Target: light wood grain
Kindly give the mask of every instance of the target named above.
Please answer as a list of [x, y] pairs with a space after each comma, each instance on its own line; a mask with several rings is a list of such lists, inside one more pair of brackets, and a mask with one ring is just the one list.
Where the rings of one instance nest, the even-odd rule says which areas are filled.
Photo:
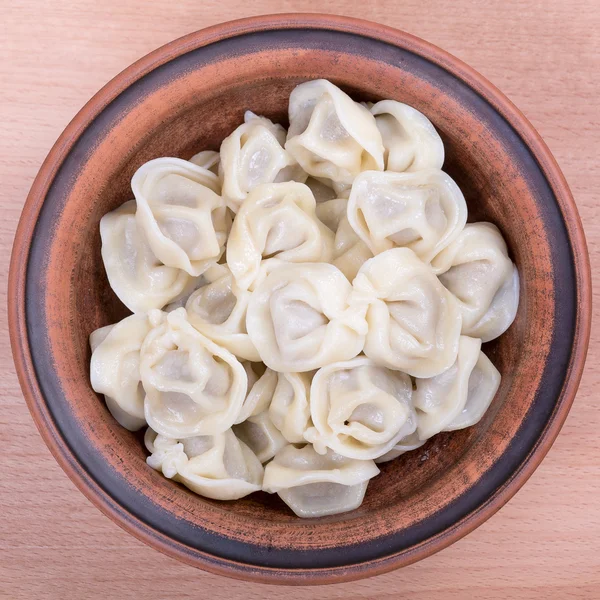
[[[568, 178], [584, 222], [594, 271], [600, 267], [600, 111], [600, 6], [596, 0], [479, 2], [475, 0], [404, 0], [400, 2], [346, 0], [300, 1], [256, 0], [240, 10], [232, 0], [179, 1], [166, 3], [137, 0], [0, 1], [0, 243], [2, 332], [0, 394], [0, 598], [125, 598], [298, 599], [348, 598], [381, 600], [401, 597], [413, 600], [476, 598], [483, 600], [511, 598], [600, 598], [600, 336], [594, 326], [586, 371], [572, 412], [552, 451], [522, 491], [492, 519], [462, 541], [431, 558], [400, 571], [361, 582], [317, 588], [288, 589], [243, 583], [203, 573], [165, 557], [130, 537], [95, 509], [75, 488], [54, 461], [36, 431], [19, 388], [9, 350], [6, 319], [6, 276], [14, 232], [27, 192], [44, 157], [66, 124], [93, 93], [128, 64], [160, 45], [196, 29], [242, 16], [283, 11], [324, 11], [368, 18], [414, 33], [458, 56], [491, 80], [517, 104], [543, 135]], [[600, 312], [599, 277], [594, 284], [595, 316]]]

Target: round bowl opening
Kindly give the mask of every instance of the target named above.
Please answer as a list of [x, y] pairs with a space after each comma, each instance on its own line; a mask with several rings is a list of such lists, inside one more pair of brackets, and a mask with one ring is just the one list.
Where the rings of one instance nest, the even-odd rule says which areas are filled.
[[[123, 526], [155, 546], [197, 566], [227, 574], [261, 580], [315, 583], [370, 575], [417, 560], [463, 535], [492, 513], [515, 492], [547, 451], [568, 411], [582, 369], [589, 330], [589, 264], [574, 204], [555, 163], [529, 124], [492, 86], [448, 55], [411, 36], [369, 23], [325, 16], [265, 17], [217, 27], [175, 42], [137, 63], [101, 91], [74, 121], [53, 150], [34, 184], [16, 241], [11, 268], [11, 333], [22, 385], [41, 432], [60, 462], [84, 492]], [[129, 179], [142, 163], [158, 156], [189, 157], [202, 149], [214, 149], [241, 122], [247, 109], [285, 124], [288, 95], [299, 82], [320, 77], [332, 80], [358, 100], [397, 99], [425, 112], [441, 134], [446, 148], [445, 170], [454, 178], [467, 198], [470, 220], [490, 220], [502, 230], [521, 275], [521, 302], [516, 321], [505, 335], [487, 346], [487, 352], [504, 377], [492, 406], [478, 426], [437, 436], [422, 448], [381, 466], [382, 474], [370, 482], [364, 504], [354, 512], [315, 520], [298, 520], [275, 495], [258, 494], [229, 503], [209, 501], [162, 477], [145, 464], [146, 453], [140, 435], [127, 432], [116, 423], [89, 385], [89, 333], [128, 314], [109, 288], [100, 255], [99, 219], [132, 196]]]

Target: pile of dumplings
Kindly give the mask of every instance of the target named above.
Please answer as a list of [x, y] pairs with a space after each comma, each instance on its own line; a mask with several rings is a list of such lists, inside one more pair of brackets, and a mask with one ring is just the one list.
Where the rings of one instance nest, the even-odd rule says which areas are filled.
[[461, 190], [443, 170], [444, 146], [432, 123], [416, 109], [392, 100], [360, 105], [326, 79], [297, 85], [289, 99], [289, 130], [248, 111], [242, 124], [222, 142], [220, 152], [203, 151], [188, 160], [160, 157], [141, 166], [131, 180], [134, 199], [101, 218], [102, 258], [111, 287], [133, 315], [91, 333], [91, 383], [117, 421], [132, 432], [146, 427], [147, 464], [204, 497], [231, 501], [260, 490], [276, 494], [300, 517], [317, 517], [353, 510], [362, 503], [369, 480], [379, 474], [378, 464], [420, 447], [436, 433], [470, 427], [481, 419], [499, 387], [500, 373], [481, 350], [482, 344], [501, 335], [514, 320], [519, 300], [519, 277], [500, 232], [492, 223], [467, 223], [467, 207]]

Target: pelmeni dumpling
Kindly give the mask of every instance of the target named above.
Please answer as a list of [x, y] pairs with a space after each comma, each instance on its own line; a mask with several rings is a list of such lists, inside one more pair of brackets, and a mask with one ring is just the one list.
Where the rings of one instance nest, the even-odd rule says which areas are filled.
[[220, 500], [231, 500], [238, 499], [261, 489], [264, 470], [259, 460], [246, 444], [237, 438], [231, 429], [212, 436], [198, 436], [180, 440], [158, 435], [150, 427], [145, 436], [145, 445], [152, 455], [147, 458], [147, 463], [153, 468], [160, 471], [167, 477], [180, 482], [196, 493], [208, 498]]
[[383, 170], [383, 143], [374, 118], [366, 108], [355, 102], [337, 87], [326, 80], [316, 80], [301, 84], [292, 91], [289, 102], [289, 118], [290, 124], [285, 147], [309, 175], [329, 179], [334, 182], [350, 184], [362, 170]]
[[308, 187], [300, 183], [289, 182], [260, 186], [251, 192], [240, 208], [235, 218], [227, 246], [227, 263], [241, 289], [252, 289], [258, 275], [262, 263], [276, 258], [290, 263], [328, 261], [331, 257], [334, 236], [331, 231], [318, 220], [315, 213], [316, 203]]
[[100, 222], [100, 233], [102, 241], [102, 258], [110, 285], [121, 301], [134, 313], [145, 312], [151, 309], [161, 308], [170, 302], [187, 293], [193, 285], [194, 279], [186, 272], [173, 267], [167, 267], [158, 260], [152, 251], [143, 232], [137, 227], [135, 215], [136, 206], [134, 201], [128, 201], [117, 209], [105, 215]]
[[432, 266], [445, 287], [451, 291], [458, 300], [462, 316], [462, 334], [480, 338], [485, 342], [492, 340], [504, 333], [512, 323], [516, 315], [519, 301], [519, 277], [517, 269], [508, 256], [506, 244], [499, 230], [491, 223], [480, 222], [467, 225], [458, 237], [432, 261]]
[[341, 271], [332, 265], [321, 263], [286, 264], [273, 270], [258, 286], [251, 296], [247, 314], [247, 330], [264, 363], [273, 370], [289, 373], [310, 371], [330, 363], [352, 358], [362, 351], [367, 330], [365, 316], [366, 306], [358, 304], [351, 307], [348, 302], [353, 288]]
[[240, 440], [247, 444], [250, 449], [255, 453], [260, 462], [264, 464], [273, 458], [277, 452], [289, 443], [274, 424], [266, 410], [256, 415], [251, 416], [238, 425], [233, 425], [233, 431]]
[[95, 330], [90, 336], [90, 344], [92, 351], [90, 370], [90, 378], [93, 389], [98, 393], [103, 394], [108, 408], [119, 424], [131, 431], [136, 431], [147, 424], [144, 414], [144, 399], [145, 395], [140, 378], [140, 349], [151, 327], [150, 323], [146, 315], [134, 314], [113, 325]]
[[349, 361], [332, 364], [322, 368], [315, 374], [310, 391], [310, 411], [314, 427], [307, 430], [304, 436], [320, 454], [324, 454], [328, 448], [345, 457], [364, 460], [378, 458], [391, 450], [400, 440], [413, 433], [417, 426], [417, 418], [411, 401], [412, 383], [407, 374], [377, 366], [367, 357], [358, 357]]
[[354, 182], [348, 204], [348, 218], [351, 226], [375, 255], [394, 247], [407, 247], [414, 251], [422, 261], [429, 262], [458, 236], [464, 227], [467, 219], [467, 208], [464, 196], [456, 184], [446, 173], [436, 169], [427, 169], [416, 172], [398, 173], [387, 171], [383, 173], [371, 171], [361, 173]]
[[149, 318], [154, 327], [146, 337], [141, 349], [140, 360], [141, 379], [146, 393], [144, 406], [147, 423], [157, 432], [168, 437], [180, 439], [200, 435], [213, 435], [224, 432], [231, 427], [237, 418], [246, 396], [248, 378], [245, 369], [235, 356], [200, 333], [189, 323], [185, 309], [180, 308], [168, 314], [155, 311], [149, 312]]
[[299, 448], [289, 444], [278, 452], [273, 460], [266, 466], [262, 490], [272, 493], [277, 493], [286, 504], [300, 517], [307, 518], [318, 517], [346, 512], [357, 508], [362, 502], [369, 480], [378, 474], [379, 470], [372, 460], [359, 460], [347, 458], [330, 451], [323, 455], [318, 454], [311, 445]]
[[418, 435], [418, 431], [414, 431], [413, 433], [403, 438], [396, 443], [390, 451], [375, 459], [376, 464], [387, 462], [394, 459], [407, 452], [409, 452], [419, 448], [425, 444], [428, 440], [421, 440]]
[[269, 415], [272, 421], [288, 442], [293, 443], [304, 443], [304, 434], [309, 425], [310, 419], [310, 409], [309, 398], [311, 379], [309, 373], [277, 373], [278, 379], [269, 408]]
[[396, 248], [382, 253], [369, 260], [362, 266], [353, 283], [355, 292], [351, 300], [353, 304], [368, 303], [367, 315], [368, 329], [364, 350], [366, 355], [380, 365], [399, 370], [416, 377], [432, 377], [449, 368], [456, 359], [462, 323], [460, 310], [456, 298], [441, 285], [429, 266], [420, 261], [413, 251], [406, 248]]
[[202, 168], [211, 171], [217, 176], [219, 172], [220, 160], [220, 154], [219, 152], [207, 150], [208, 151], [202, 151], [196, 154], [189, 159], [190, 162]]
[[175, 158], [160, 158], [148, 162], [141, 166], [132, 178], [132, 187], [137, 203], [136, 219], [156, 257], [166, 265], [179, 268], [194, 276], [198, 276], [219, 259], [223, 251], [231, 223], [229, 212], [223, 200], [219, 195], [220, 185], [218, 178], [215, 174], [190, 162]]
[[293, 175], [285, 176], [281, 173], [297, 164], [284, 148], [286, 132], [282, 126], [272, 123], [269, 119], [257, 116], [250, 111], [246, 111], [243, 123], [222, 142], [220, 151], [223, 182], [223, 195], [231, 209], [236, 213], [250, 191], [262, 184], [272, 183], [280, 177], [283, 181], [291, 179]]
[[375, 117], [377, 126], [381, 134], [385, 150], [384, 157], [386, 170], [398, 172], [413, 172], [429, 168], [441, 169], [444, 161], [444, 148], [442, 140], [432, 124], [427, 117], [417, 110], [405, 104], [392, 100], [383, 100], [373, 105], [370, 110]]
[[457, 358], [454, 364], [444, 372], [434, 377], [426, 379], [416, 378], [416, 389], [413, 394], [414, 405], [417, 410], [418, 425], [417, 430], [420, 439], [425, 440], [440, 432], [460, 429], [474, 425], [479, 421], [489, 406], [499, 386], [501, 377], [499, 372], [481, 350], [481, 340], [461, 335]]
[[246, 313], [250, 295], [248, 291], [240, 288], [235, 281], [228, 266], [215, 264], [202, 275], [206, 282], [190, 296], [186, 304], [186, 308], [189, 320], [196, 329], [206, 336], [242, 359], [253, 361], [259, 361], [260, 357], [246, 331]]

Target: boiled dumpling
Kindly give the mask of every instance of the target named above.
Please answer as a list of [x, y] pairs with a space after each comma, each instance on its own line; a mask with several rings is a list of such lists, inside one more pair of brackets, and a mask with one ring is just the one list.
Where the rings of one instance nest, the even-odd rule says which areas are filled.
[[385, 454], [375, 459], [376, 464], [387, 462], [396, 458], [405, 453], [419, 448], [425, 444], [428, 440], [420, 440], [417, 430], [411, 434], [403, 438], [396, 443], [392, 449]]
[[309, 425], [310, 417], [309, 392], [312, 379], [308, 373], [277, 373], [278, 379], [269, 408], [269, 415], [273, 423], [289, 443], [304, 443], [304, 433]]
[[366, 108], [355, 102], [336, 86], [325, 80], [316, 80], [301, 84], [292, 91], [289, 102], [289, 117], [290, 125], [285, 148], [309, 175], [326, 179], [343, 184], [351, 184], [356, 176], [363, 170], [383, 170], [383, 146], [381, 137], [374, 118]]
[[102, 241], [102, 258], [111, 288], [125, 305], [134, 313], [160, 308], [188, 292], [194, 284], [194, 279], [186, 272], [173, 267], [167, 267], [158, 260], [152, 251], [143, 232], [137, 226], [135, 216], [135, 201], [129, 201], [117, 209], [105, 215], [100, 222], [100, 233]]
[[216, 263], [223, 252], [231, 221], [227, 207], [219, 195], [220, 185], [218, 178], [215, 174], [190, 162], [175, 158], [159, 158], [143, 164], [132, 178], [132, 187], [137, 203], [136, 219], [156, 257], [166, 265], [179, 268], [194, 276], [200, 275], [212, 264]]
[[260, 357], [246, 331], [246, 314], [250, 293], [246, 290], [240, 289], [227, 266], [218, 264], [209, 268], [203, 275], [205, 283], [190, 296], [186, 304], [186, 308], [189, 320], [196, 329], [240, 358], [251, 361], [259, 361]]
[[221, 157], [221, 169], [223, 180], [223, 195], [231, 209], [236, 213], [250, 191], [262, 184], [272, 183], [280, 177], [284, 180], [289, 180], [293, 176], [285, 177], [284, 170], [295, 166], [296, 162], [284, 148], [286, 133], [283, 127], [274, 123], [247, 110], [244, 117], [244, 123], [240, 126], [222, 142], [220, 153]]
[[208, 498], [220, 500], [231, 500], [238, 499], [261, 489], [264, 470], [259, 460], [246, 444], [237, 438], [231, 429], [212, 436], [200, 436], [183, 439], [174, 439], [159, 435], [149, 428], [145, 437], [145, 445], [151, 453], [146, 462], [153, 468], [160, 471], [167, 477], [180, 482], [196, 493]]
[[457, 359], [454, 364], [444, 372], [434, 377], [426, 379], [416, 378], [416, 389], [413, 395], [414, 404], [417, 409], [418, 426], [417, 430], [420, 439], [425, 440], [440, 432], [460, 429], [471, 426], [479, 421], [489, 406], [500, 384], [501, 375], [481, 350], [481, 340], [461, 335]]
[[216, 175], [218, 175], [220, 162], [220, 153], [215, 151], [201, 151], [190, 158], [188, 161], [204, 169], [208, 170], [212, 172]]
[[348, 218], [351, 226], [374, 254], [396, 247], [407, 247], [414, 251], [422, 261], [429, 262], [458, 236], [465, 225], [467, 217], [467, 208], [464, 196], [454, 181], [445, 173], [436, 169], [427, 169], [413, 173], [371, 172], [361, 173], [354, 182], [348, 205]]
[[233, 430], [237, 437], [246, 444], [256, 455], [260, 462], [264, 464], [273, 458], [278, 451], [289, 443], [274, 424], [266, 410], [256, 415], [251, 416], [238, 425], [234, 425]]
[[185, 309], [180, 308], [167, 314], [156, 311], [149, 312], [149, 318], [154, 327], [147, 336], [141, 349], [140, 362], [141, 379], [146, 393], [145, 414], [148, 424], [157, 432], [168, 437], [181, 438], [222, 433], [231, 427], [237, 418], [246, 396], [248, 378], [245, 369], [235, 356], [200, 333], [189, 323]]
[[366, 306], [357, 304], [351, 308], [348, 303], [352, 287], [342, 272], [332, 265], [321, 263], [305, 263], [279, 266], [268, 275], [252, 294], [247, 312], [247, 330], [264, 363], [273, 370], [284, 372], [302, 372], [314, 370], [329, 363], [352, 358], [362, 350], [367, 329], [365, 318]]
[[369, 480], [378, 474], [379, 470], [372, 460], [359, 460], [347, 458], [330, 451], [323, 455], [318, 454], [310, 444], [301, 449], [289, 444], [278, 452], [273, 460], [266, 466], [262, 490], [278, 494], [297, 516], [307, 518], [324, 516], [346, 512], [357, 508], [362, 502]]
[[392, 100], [383, 100], [373, 105], [370, 110], [375, 117], [377, 126], [381, 134], [385, 151], [385, 170], [400, 172], [408, 171], [413, 172], [430, 168], [441, 169], [444, 161], [444, 148], [442, 140], [432, 124], [427, 117], [417, 110], [405, 104]]
[[90, 344], [92, 351], [90, 370], [90, 376], [92, 387], [96, 392], [104, 395], [107, 406], [118, 423], [130, 431], [135, 431], [147, 424], [144, 414], [144, 391], [140, 379], [140, 349], [151, 327], [146, 315], [134, 314], [117, 323], [94, 331], [90, 336]]
[[235, 218], [227, 246], [227, 263], [241, 289], [251, 289], [255, 283], [262, 265], [275, 257], [279, 260], [289, 262], [309, 262], [328, 261], [331, 257], [334, 236], [331, 231], [318, 220], [315, 213], [316, 204], [311, 192], [304, 184], [289, 182], [261, 186], [255, 189], [244, 202]]
[[455, 362], [462, 322], [458, 301], [443, 287], [429, 266], [420, 261], [413, 251], [406, 248], [396, 248], [382, 253], [367, 261], [360, 270], [353, 283], [355, 292], [351, 300], [353, 304], [368, 303], [367, 317], [368, 329], [364, 350], [365, 354], [378, 364], [402, 371], [416, 377], [431, 377], [444, 371]]
[[469, 336], [481, 338], [484, 342], [494, 339], [506, 331], [515, 318], [519, 301], [519, 278], [517, 269], [508, 256], [506, 244], [499, 230], [493, 224], [482, 222], [466, 225], [457, 239], [434, 259], [432, 266], [439, 275], [440, 280], [454, 295], [458, 300], [462, 316], [462, 333]]
[[377, 458], [388, 452], [401, 440], [416, 431], [417, 419], [411, 400], [413, 384], [407, 374], [377, 366], [369, 358], [359, 357], [350, 361], [331, 364], [317, 371], [312, 383], [310, 393], [310, 410], [314, 426], [305, 433], [305, 439], [313, 444], [316, 451], [322, 454], [329, 448], [345, 457], [364, 460]]

